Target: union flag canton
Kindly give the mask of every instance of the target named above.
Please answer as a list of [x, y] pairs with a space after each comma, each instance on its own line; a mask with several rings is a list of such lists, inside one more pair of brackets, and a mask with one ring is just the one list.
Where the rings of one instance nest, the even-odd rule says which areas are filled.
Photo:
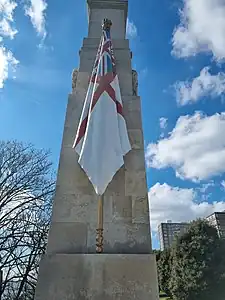
[[115, 61], [113, 53], [112, 43], [110, 35], [110, 30], [106, 30], [108, 29], [104, 30], [103, 31], [102, 42], [102, 46], [100, 52], [100, 54], [98, 58], [97, 65], [99, 64], [98, 72], [98, 76], [103, 76], [107, 74], [108, 73], [113, 73], [115, 77], [116, 73]]
[[105, 18], [103, 25], [103, 30], [101, 39], [93, 69], [80, 121], [73, 147], [74, 147], [79, 156], [79, 163], [86, 173], [92, 183], [97, 194], [102, 195], [117, 171], [124, 163], [123, 156], [132, 149], [130, 144], [123, 112], [123, 108], [118, 78], [116, 71], [115, 57], [114, 56], [110, 31], [111, 22]]

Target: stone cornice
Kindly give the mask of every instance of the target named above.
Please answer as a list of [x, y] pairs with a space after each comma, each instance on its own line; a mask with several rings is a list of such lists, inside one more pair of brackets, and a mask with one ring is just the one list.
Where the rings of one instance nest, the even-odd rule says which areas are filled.
[[125, 24], [125, 28], [126, 26], [126, 24], [128, 12], [128, 0], [87, 0], [88, 10], [88, 16], [89, 18], [91, 9], [113, 9], [124, 10]]
[[119, 9], [127, 11], [128, 7], [128, 0], [87, 0], [87, 1], [89, 8], [104, 8], [115, 9]]

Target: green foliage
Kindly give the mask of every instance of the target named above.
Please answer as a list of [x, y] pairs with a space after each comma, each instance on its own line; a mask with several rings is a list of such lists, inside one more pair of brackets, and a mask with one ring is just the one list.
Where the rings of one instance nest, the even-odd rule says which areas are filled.
[[169, 288], [169, 284], [171, 273], [171, 259], [170, 250], [164, 250], [164, 251], [160, 253], [160, 257], [157, 262], [158, 275], [158, 279], [159, 285], [160, 290], [164, 292], [169, 296], [171, 295]]
[[[216, 229], [212, 227], [205, 221], [201, 220], [197, 220], [192, 223], [188, 232], [179, 238], [177, 240], [171, 252], [170, 261], [171, 265], [169, 287], [167, 286], [173, 296], [173, 300], [225, 300], [225, 252], [224, 241], [219, 239]], [[170, 272], [167, 271], [167, 277]], [[165, 259], [165, 263], [169, 264]]]
[[160, 258], [162, 252], [163, 251], [154, 249], [153, 252], [154, 253], [156, 257], [156, 261], [158, 262]]

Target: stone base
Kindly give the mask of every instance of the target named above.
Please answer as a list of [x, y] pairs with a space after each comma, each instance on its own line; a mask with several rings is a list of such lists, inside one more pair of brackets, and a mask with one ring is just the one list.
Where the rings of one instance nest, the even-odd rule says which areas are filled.
[[146, 254], [142, 255], [138, 254], [73, 254], [55, 254], [53, 255], [45, 255], [41, 262], [39, 278], [36, 290], [36, 295], [35, 300], [118, 300], [129, 300], [133, 299], [138, 300], [158, 300], [159, 296], [157, 278], [155, 254]]

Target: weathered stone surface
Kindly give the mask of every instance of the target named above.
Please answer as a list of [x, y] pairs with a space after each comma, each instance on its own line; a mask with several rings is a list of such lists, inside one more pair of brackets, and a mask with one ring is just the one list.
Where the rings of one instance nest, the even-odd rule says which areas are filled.
[[[116, 61], [117, 70], [123, 68], [123, 70], [127, 71], [130, 73], [131, 68], [130, 51], [129, 49], [117, 48], [114, 47], [114, 43], [113, 45], [114, 53]], [[97, 51], [97, 47], [95, 48], [84, 48], [83, 46], [81, 53], [80, 52], [80, 57], [82, 62], [80, 66], [80, 71], [83, 71], [88, 70], [88, 72], [91, 67], [92, 69], [93, 63], [94, 63]], [[123, 44], [121, 42], [121, 48]], [[98, 43], [99, 45], [99, 40]]]
[[124, 103], [125, 109], [124, 108], [125, 114], [124, 112], [125, 116], [125, 117], [128, 130], [129, 129], [138, 129], [142, 128], [142, 124], [141, 113], [138, 111], [130, 111], [126, 113], [126, 106]]
[[134, 196], [145, 197], [147, 189], [146, 178], [145, 172], [143, 171], [134, 172], [126, 171], [125, 174], [125, 195], [128, 196]]
[[132, 216], [132, 199], [131, 197], [119, 196], [114, 196], [113, 199], [113, 221], [118, 222], [122, 220], [124, 222], [125, 220], [129, 222], [131, 222]]
[[[63, 222], [79, 222], [83, 223], [96, 222], [97, 219], [98, 199], [97, 195], [93, 193], [92, 195], [88, 195], [81, 193], [66, 193], [60, 197], [57, 198], [54, 205], [54, 209], [52, 219], [52, 221]], [[112, 221], [113, 209], [113, 197], [107, 197], [104, 202], [104, 213], [105, 211], [104, 219], [106, 223]]]
[[[88, 72], [82, 72], [79, 67], [79, 72], [77, 80], [77, 84], [75, 92], [76, 96], [76, 102], [75, 100], [76, 106], [78, 102], [81, 106], [82, 107], [86, 94], [86, 93], [88, 86], [90, 78], [90, 73]], [[71, 98], [71, 95], [70, 96]], [[73, 95], [72, 96], [73, 98]]]
[[[71, 185], [69, 190], [69, 188], [66, 189], [64, 184], [58, 180], [59, 184], [57, 184], [57, 189], [58, 191], [55, 196], [53, 206], [53, 214], [54, 212], [54, 208], [56, 203], [59, 202], [62, 197], [67, 197], [68, 194], [73, 194], [74, 192], [74, 187], [72, 186]], [[96, 195], [93, 187], [89, 181], [88, 179], [87, 183], [89, 184], [85, 185], [76, 186], [75, 193], [81, 195], [90, 195], [94, 197], [95, 196], [96, 198]], [[60, 178], [59, 176], [58, 179]]]
[[131, 74], [130, 74], [124, 70], [122, 65], [121, 63], [120, 67], [117, 67], [119, 82], [120, 80], [120, 87], [122, 98], [123, 96], [124, 95], [132, 95], [132, 78]]
[[149, 208], [148, 197], [146, 194], [146, 197], [132, 197], [132, 221], [133, 223], [144, 224], [149, 224]]
[[[90, 51], [88, 50], [93, 49], [95, 50], [95, 54], [94, 54], [95, 56], [99, 45], [100, 38], [100, 34], [97, 38], [93, 38], [89, 37], [88, 38], [84, 38], [83, 41], [82, 51]], [[126, 49], [126, 50], [130, 51], [129, 48], [129, 40], [125, 39], [121, 39], [115, 38], [117, 39], [112, 38], [113, 46], [114, 50], [116, 51], [122, 49], [122, 50]]]
[[79, 187], [89, 187], [90, 191], [94, 189], [93, 188], [88, 178], [82, 168], [79, 166], [77, 153], [71, 148], [65, 148], [67, 147], [63, 148], [61, 153], [60, 160], [57, 183], [58, 182], [64, 187], [64, 191], [72, 191], [76, 192], [76, 188]]
[[[80, 91], [76, 89], [75, 93], [70, 95], [69, 94], [67, 109], [64, 127], [69, 127], [74, 130], [75, 134], [76, 133], [76, 129], [78, 125], [79, 122], [82, 109], [82, 105], [85, 98], [85, 94], [86, 92], [84, 89]], [[64, 140], [63, 143], [64, 145]]]
[[[89, 6], [91, 10], [91, 12], [89, 15], [89, 27], [88, 36], [92, 38], [96, 38], [100, 36], [101, 34], [101, 24], [103, 19], [107, 17], [107, 18], [111, 20], [113, 24], [112, 31], [112, 38], [119, 39], [123, 39], [125, 38], [126, 28], [127, 6], [127, 2], [125, 1], [117, 1], [118, 5], [116, 7], [115, 5], [115, 1], [107, 1], [107, 4], [105, 1], [101, 1], [89, 0]], [[113, 9], [111, 8], [114, 7]]]
[[74, 93], [76, 88], [77, 80], [78, 75], [79, 73], [77, 69], [74, 69], [72, 73], [72, 93]]
[[142, 130], [142, 123], [141, 108], [140, 99], [139, 97], [131, 96], [123, 96], [123, 108], [127, 126], [128, 130]]
[[[127, 95], [123, 95], [123, 104], [124, 106], [125, 116], [128, 112], [132, 111], [141, 112], [141, 102], [140, 97], [136, 96]], [[143, 127], [139, 128], [142, 129], [142, 128]]]
[[73, 253], [79, 253], [86, 252], [87, 242], [87, 224], [83, 223], [74, 222], [68, 223], [64, 222], [60, 223], [56, 222], [53, 222], [50, 229], [47, 248], [47, 253], [62, 253], [66, 254]]
[[158, 291], [155, 256], [153, 255], [108, 255], [84, 254], [76, 255], [70, 254], [68, 255], [58, 254], [56, 255], [49, 255], [44, 257], [41, 263], [40, 272], [40, 279], [37, 288], [36, 300], [114, 300], [134, 300], [159, 300]]
[[[135, 150], [144, 150], [144, 144], [142, 130], [140, 129], [131, 129], [127, 131], [129, 132], [128, 133], [132, 149]], [[143, 158], [144, 160], [144, 157]]]
[[131, 93], [135, 96], [139, 95], [138, 94], [138, 83], [139, 85], [138, 78], [138, 74], [136, 70], [132, 70], [132, 85], [133, 93]]
[[128, 171], [145, 171], [145, 165], [144, 154], [144, 150], [133, 150], [128, 153], [125, 158], [125, 169]]
[[[139, 253], [146, 254], [151, 253], [151, 243], [149, 229], [149, 224], [132, 224], [132, 222], [128, 222], [128, 218], [126, 216], [123, 220], [122, 217], [119, 221], [109, 222], [104, 222], [104, 253], [116, 254], [117, 253], [135, 254]], [[87, 240], [88, 253], [95, 253], [96, 223], [89, 223], [88, 228], [88, 242]]]
[[124, 165], [115, 175], [113, 179], [108, 186], [105, 195], [108, 196], [114, 196], [112, 197], [118, 196], [122, 197], [125, 196], [125, 170]]
[[63, 141], [63, 147], [73, 148], [71, 147], [73, 147], [74, 139], [75, 141], [76, 132], [73, 128], [69, 126], [65, 126], [64, 128]]

